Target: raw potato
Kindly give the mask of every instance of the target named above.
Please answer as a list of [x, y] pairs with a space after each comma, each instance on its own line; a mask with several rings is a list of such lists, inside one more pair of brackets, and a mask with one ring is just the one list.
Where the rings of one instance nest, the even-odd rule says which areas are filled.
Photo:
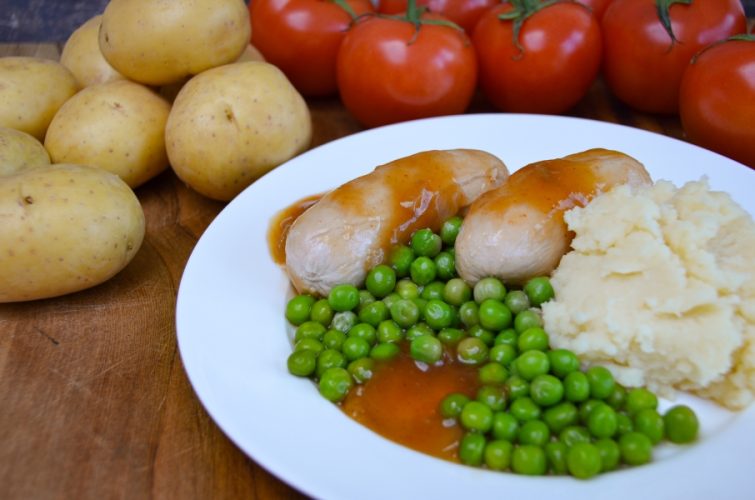
[[8, 128], [0, 127], [0, 177], [16, 173], [26, 169], [50, 164], [50, 159], [48, 154], [43, 145], [34, 137], [24, 132]]
[[142, 244], [145, 228], [144, 216], [140, 203], [131, 189], [115, 175], [100, 169], [84, 166], [59, 164], [44, 168], [39, 168], [0, 178], [0, 303], [30, 300], [58, 296], [88, 288], [103, 282], [116, 274], [130, 262]]
[[45, 145], [54, 163], [74, 163], [99, 167], [118, 175], [131, 187], [139, 186], [165, 169], [168, 165], [164, 137], [165, 125], [171, 106], [153, 91], [139, 84], [126, 80], [112, 82], [88, 87], [80, 92], [63, 105], [51, 123], [45, 141]]
[[75, 79], [68, 69], [59, 63], [51, 60], [29, 57], [0, 57], [0, 126], [16, 129], [30, 134], [42, 141], [48, 126], [54, 115], [64, 102], [74, 95], [78, 89]]
[[189, 75], [197, 74], [208, 69], [235, 61], [248, 44], [251, 37], [251, 26], [246, 5], [242, 0], [111, 0], [104, 11], [99, 37], [100, 48], [106, 60], [127, 78], [150, 85], [162, 85], [175, 82]]
[[125, 78], [106, 61], [99, 48], [99, 32], [102, 16], [98, 14], [87, 21], [74, 31], [65, 44], [61, 53], [60, 62], [71, 71], [81, 88], [96, 84], [104, 83]]
[[311, 139], [312, 127], [308, 108], [304, 100], [277, 67], [264, 62], [247, 62], [228, 65], [206, 71], [190, 80], [179, 93], [173, 105], [166, 127], [166, 145], [171, 165], [178, 176], [192, 188], [208, 197], [220, 200], [230, 200], [257, 178], [307, 148]]

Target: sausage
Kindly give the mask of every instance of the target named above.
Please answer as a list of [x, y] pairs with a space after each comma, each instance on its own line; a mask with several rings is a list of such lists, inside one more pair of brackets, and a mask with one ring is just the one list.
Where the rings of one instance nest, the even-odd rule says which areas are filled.
[[456, 241], [456, 267], [461, 278], [472, 284], [487, 276], [495, 276], [506, 283], [521, 284], [536, 276], [548, 275], [558, 264], [561, 258], [568, 250], [573, 235], [569, 231], [563, 219], [563, 213], [574, 206], [585, 206], [592, 197], [617, 185], [628, 183], [633, 186], [648, 185], [652, 180], [643, 165], [633, 158], [620, 152], [603, 149], [592, 149], [557, 159], [542, 161], [528, 165], [517, 171], [501, 186], [484, 194], [470, 206]]
[[368, 270], [384, 261], [393, 245], [406, 242], [415, 230], [427, 227], [437, 231], [444, 220], [456, 214], [484, 192], [500, 185], [509, 175], [504, 163], [494, 155], [478, 150], [457, 149], [453, 150], [428, 151], [401, 158], [377, 168], [372, 172], [349, 182], [328, 193], [296, 219], [289, 231], [285, 246], [287, 275], [298, 292], [325, 295], [337, 284], [347, 283], [359, 286], [363, 283]]

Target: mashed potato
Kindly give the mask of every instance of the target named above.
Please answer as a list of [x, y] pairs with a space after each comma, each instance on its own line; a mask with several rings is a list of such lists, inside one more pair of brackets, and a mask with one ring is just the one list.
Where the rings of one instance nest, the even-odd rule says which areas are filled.
[[569, 348], [589, 362], [606, 365], [625, 386], [647, 386], [665, 396], [672, 396], [675, 389], [691, 391], [731, 409], [741, 409], [751, 403], [755, 395], [755, 226], [751, 216], [724, 193], [711, 191], [706, 180], [689, 183], [678, 189], [665, 180], [634, 193], [624, 186], [597, 197], [586, 208], [576, 208], [566, 213], [565, 220], [576, 236], [572, 243], [573, 251], [564, 256], [551, 278], [557, 299], [543, 305], [544, 322], [553, 346]]

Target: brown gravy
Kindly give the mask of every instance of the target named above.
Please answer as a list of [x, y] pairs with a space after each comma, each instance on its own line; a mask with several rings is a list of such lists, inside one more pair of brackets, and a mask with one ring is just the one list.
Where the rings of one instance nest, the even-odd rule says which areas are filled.
[[285, 246], [287, 236], [291, 226], [299, 216], [303, 213], [310, 207], [319, 201], [323, 194], [317, 194], [308, 196], [297, 201], [280, 211], [271, 219], [268, 229], [267, 236], [268, 247], [271, 256], [276, 264], [283, 265], [286, 259]]
[[397, 357], [378, 366], [369, 382], [352, 389], [342, 404], [342, 409], [347, 415], [386, 438], [420, 452], [448, 460], [456, 460], [456, 454], [462, 431], [459, 425], [444, 426], [439, 410], [440, 403], [444, 397], [453, 392], [461, 392], [473, 398], [479, 387], [477, 368], [461, 364], [446, 353], [442, 366], [430, 366], [426, 371], [421, 370], [407, 352], [401, 352]]

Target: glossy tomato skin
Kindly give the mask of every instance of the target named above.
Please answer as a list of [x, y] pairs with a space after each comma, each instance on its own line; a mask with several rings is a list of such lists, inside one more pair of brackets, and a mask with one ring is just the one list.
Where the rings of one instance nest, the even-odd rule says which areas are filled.
[[[279, 67], [299, 91], [306, 96], [323, 96], [332, 95], [337, 92], [335, 67], [338, 49], [351, 23], [351, 18], [347, 12], [331, 0], [252, 0], [249, 6], [252, 28], [252, 43], [264, 56], [267, 61]], [[345, 0], [358, 15], [374, 11], [369, 0]]]
[[[417, 0], [417, 5], [427, 7], [430, 12], [437, 13], [457, 24], [464, 29], [467, 33], [471, 33], [476, 23], [484, 12], [500, 2], [497, 0]], [[407, 0], [380, 0], [378, 4], [378, 11], [382, 13], [391, 14], [397, 14], [405, 11], [408, 3]]]
[[502, 4], [486, 12], [479, 21], [472, 36], [480, 67], [480, 84], [485, 94], [494, 106], [503, 111], [556, 114], [564, 112], [577, 103], [586, 93], [595, 79], [599, 70], [601, 57], [601, 39], [599, 25], [587, 7], [574, 3], [556, 3], [537, 12], [524, 21], [520, 33], [520, 42], [523, 48], [522, 54], [513, 42], [513, 22], [500, 20], [498, 16], [511, 10], [510, 4]]
[[679, 111], [683, 127], [689, 140], [699, 145], [730, 157], [755, 169], [755, 41], [742, 41], [732, 40], [705, 49], [686, 69], [681, 82]]
[[477, 66], [475, 54], [470, 41], [463, 31], [445, 26], [421, 25], [418, 32], [412, 24], [405, 21], [374, 17], [359, 23], [348, 33], [339, 51], [337, 63], [338, 84], [343, 104], [359, 122], [368, 127], [427, 117], [464, 113], [469, 104], [476, 87]]
[[669, 10], [674, 34], [678, 41], [674, 43], [659, 21], [654, 0], [613, 0], [603, 16], [602, 25], [604, 44], [603, 73], [608, 86], [619, 99], [635, 109], [652, 113], [672, 114], [678, 111], [678, 92], [682, 74], [693, 55], [707, 45], [746, 30], [746, 20], [740, 0], [694, 0], [691, 5], [673, 4]]
[[613, 0], [576, 0], [580, 3], [584, 5], [589, 7], [592, 11], [594, 16], [599, 20], [601, 20], [604, 13], [607, 8], [612, 1]]

